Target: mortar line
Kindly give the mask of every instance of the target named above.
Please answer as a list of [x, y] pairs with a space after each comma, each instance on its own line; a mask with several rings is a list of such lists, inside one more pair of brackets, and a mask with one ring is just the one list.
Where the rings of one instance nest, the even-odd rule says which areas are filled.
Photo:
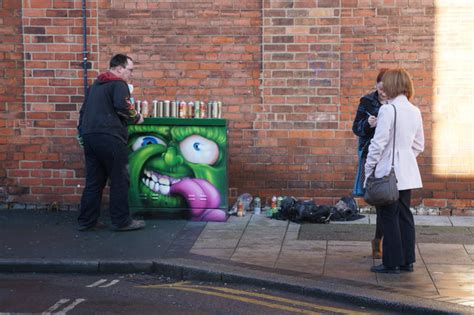
[[233, 251], [229, 258], [229, 260], [231, 260], [237, 249], [247, 228], [250, 223], [251, 219], [252, 219], [253, 215], [252, 216], [248, 221], [244, 228], [243, 227], [242, 232], [236, 245], [235, 246]]

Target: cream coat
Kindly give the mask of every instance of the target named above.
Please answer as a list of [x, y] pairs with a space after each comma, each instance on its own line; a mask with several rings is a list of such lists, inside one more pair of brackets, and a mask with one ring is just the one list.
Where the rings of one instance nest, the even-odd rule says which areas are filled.
[[390, 172], [392, 160], [393, 146], [394, 109], [390, 104], [395, 105], [397, 112], [395, 150], [395, 157], [394, 161], [395, 169], [395, 173], [398, 181], [397, 186], [399, 190], [413, 189], [422, 187], [422, 182], [416, 158], [424, 149], [424, 135], [421, 115], [420, 110], [408, 101], [407, 97], [403, 95], [399, 95], [380, 108], [378, 116], [375, 134], [370, 144], [365, 166], [366, 179], [375, 171], [375, 177], [379, 178], [386, 175]]

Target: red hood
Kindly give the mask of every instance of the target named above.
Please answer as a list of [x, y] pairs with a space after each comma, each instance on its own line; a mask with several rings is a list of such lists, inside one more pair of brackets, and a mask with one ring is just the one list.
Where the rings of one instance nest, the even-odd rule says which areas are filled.
[[97, 79], [99, 82], [100, 83], [105, 83], [111, 81], [120, 81], [120, 80], [125, 82], [123, 79], [113, 74], [112, 72], [108, 71], [104, 73], [101, 73], [97, 78]]

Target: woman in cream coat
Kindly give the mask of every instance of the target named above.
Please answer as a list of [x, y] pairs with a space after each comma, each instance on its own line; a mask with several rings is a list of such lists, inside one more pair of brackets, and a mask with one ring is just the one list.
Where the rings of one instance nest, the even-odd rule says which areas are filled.
[[[397, 202], [381, 207], [382, 226], [384, 231], [382, 264], [371, 268], [371, 271], [381, 273], [400, 273], [400, 270], [411, 272], [415, 261], [415, 228], [413, 216], [410, 210], [411, 190], [422, 187], [422, 182], [416, 158], [424, 149], [424, 137], [421, 113], [419, 109], [409, 102], [414, 93], [413, 84], [408, 72], [403, 69], [393, 69], [387, 71], [382, 78], [383, 90], [389, 99], [379, 110], [377, 125], [374, 137], [371, 142], [365, 166], [366, 179], [373, 173], [377, 178], [385, 176], [390, 172], [392, 161], [392, 155], [395, 154], [394, 163], [394, 170], [398, 181], [397, 185], [400, 195]], [[396, 121], [395, 152], [393, 151], [394, 131], [394, 121], [395, 115], [394, 106], [396, 110]]]

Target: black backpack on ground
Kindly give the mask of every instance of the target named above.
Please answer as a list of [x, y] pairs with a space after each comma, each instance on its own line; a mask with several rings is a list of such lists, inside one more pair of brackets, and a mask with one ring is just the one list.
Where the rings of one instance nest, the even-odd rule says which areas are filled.
[[293, 197], [284, 197], [280, 205], [279, 211], [273, 214], [272, 218], [280, 220], [289, 220], [298, 223], [306, 222], [313, 223], [328, 223], [331, 215], [329, 206], [320, 206], [316, 205], [313, 201], [309, 200], [302, 201], [298, 200]]
[[347, 196], [348, 197], [343, 197], [337, 202], [335, 206], [331, 207], [331, 221], [351, 221], [359, 219], [365, 216], [359, 214], [359, 209], [356, 201], [353, 197]]

